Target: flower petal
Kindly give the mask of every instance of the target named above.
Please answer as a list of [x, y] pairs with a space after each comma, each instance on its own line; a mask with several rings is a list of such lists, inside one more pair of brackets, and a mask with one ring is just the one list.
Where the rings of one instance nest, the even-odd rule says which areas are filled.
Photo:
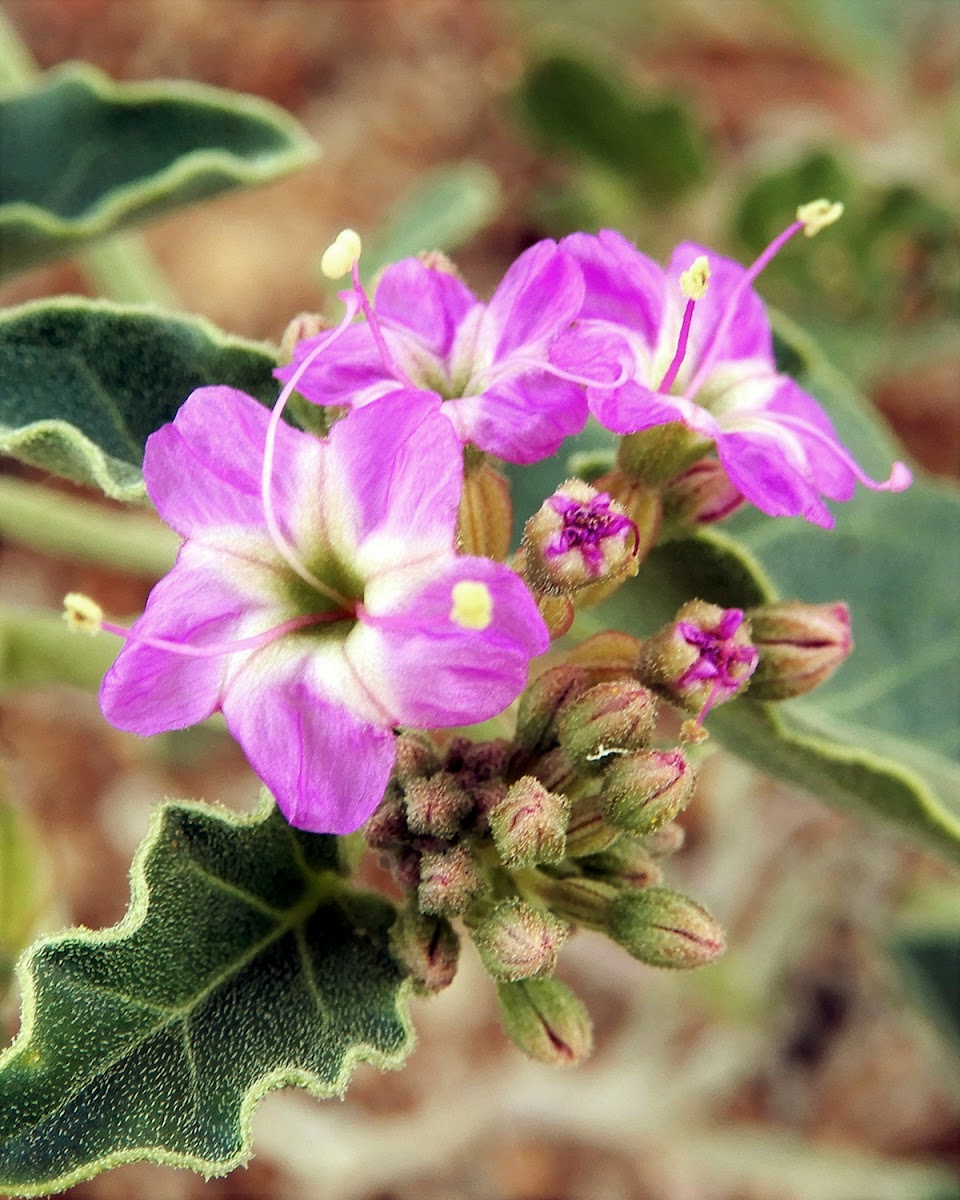
[[[358, 675], [399, 722], [425, 728], [472, 723], [494, 716], [512, 702], [525, 686], [530, 659], [549, 648], [549, 636], [532, 597], [520, 579], [507, 568], [486, 558], [458, 557], [429, 568], [386, 575], [369, 587], [364, 601], [369, 612], [349, 636], [346, 652]], [[454, 584], [463, 581], [482, 583], [488, 589], [492, 603], [491, 622], [484, 628], [466, 628], [452, 619]]]
[[724, 433], [716, 438], [717, 453], [731, 483], [756, 507], [772, 516], [800, 516], [824, 528], [832, 528], [835, 520], [822, 501], [816, 482], [812, 477], [802, 449], [785, 441], [772, 423], [769, 427], [751, 429], [749, 433]]
[[554, 241], [547, 239], [535, 244], [519, 256], [508, 270], [491, 298], [481, 319], [477, 344], [480, 359], [491, 362], [502, 361], [526, 347], [544, 346], [566, 328], [579, 312], [584, 294], [581, 274], [575, 262], [558, 248]]
[[395, 741], [391, 728], [363, 721], [327, 695], [319, 665], [323, 660], [301, 645], [254, 656], [232, 680], [223, 699], [223, 713], [230, 731], [292, 826], [312, 832], [347, 834], [355, 830], [370, 816], [383, 797], [395, 759]]
[[483, 450], [509, 462], [524, 464], [536, 462], [555, 453], [565, 437], [579, 433], [587, 420], [587, 407], [582, 388], [539, 371], [529, 371], [515, 378], [502, 378], [480, 394], [447, 401], [443, 404], [443, 413], [452, 423], [462, 443], [471, 442]]
[[655, 262], [644, 255], [617, 231], [601, 230], [596, 237], [581, 232], [562, 239], [560, 247], [574, 258], [580, 267], [584, 278], [585, 294], [580, 316], [584, 319], [596, 319], [612, 322], [638, 334], [650, 352], [656, 347], [666, 298], [666, 281], [663, 269]]
[[591, 412], [601, 424], [615, 432], [626, 434], [673, 422], [682, 422], [695, 432], [708, 439], [715, 439], [719, 425], [708, 411], [680, 396], [665, 395], [632, 381], [612, 391], [589, 388], [587, 393]]
[[458, 327], [477, 300], [471, 291], [454, 275], [448, 271], [430, 268], [416, 258], [408, 258], [390, 266], [385, 270], [377, 286], [375, 297], [375, 310], [384, 325], [418, 341], [436, 358], [444, 358], [450, 353]]

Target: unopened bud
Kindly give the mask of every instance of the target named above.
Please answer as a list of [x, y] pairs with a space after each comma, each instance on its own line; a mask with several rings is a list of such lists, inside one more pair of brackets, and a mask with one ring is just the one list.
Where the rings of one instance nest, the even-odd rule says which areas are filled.
[[575, 801], [572, 808], [566, 834], [566, 857], [573, 859], [595, 854], [605, 850], [615, 842], [621, 835], [619, 830], [610, 824], [597, 795], [589, 795]]
[[385, 849], [399, 846], [409, 839], [409, 827], [407, 823], [406, 813], [400, 793], [395, 785], [390, 785], [381, 803], [362, 828], [362, 834], [368, 845], [375, 849]]
[[586, 1059], [592, 1051], [592, 1024], [584, 1005], [566, 986], [551, 978], [497, 983], [497, 993], [502, 1023], [507, 1034], [524, 1053], [538, 1062], [561, 1066], [572, 1066]]
[[663, 493], [665, 525], [684, 527], [717, 523], [736, 512], [745, 502], [743, 495], [734, 487], [721, 463], [714, 458], [703, 458], [696, 462], [667, 484]]
[[560, 793], [567, 793], [578, 781], [577, 771], [568, 754], [561, 747], [557, 746], [539, 758], [529, 772], [550, 791]]
[[489, 915], [471, 933], [486, 970], [497, 980], [514, 981], [553, 974], [559, 951], [568, 934], [568, 926], [554, 916], [519, 899], [510, 899], [497, 904]]
[[559, 714], [558, 733], [560, 744], [579, 767], [600, 771], [613, 755], [619, 755], [644, 748], [648, 744], [657, 723], [659, 704], [656, 698], [649, 690], [633, 680], [620, 679], [597, 684], [573, 700], [564, 704]]
[[695, 599], [682, 606], [674, 621], [662, 628], [643, 643], [637, 663], [637, 676], [645, 683], [683, 710], [696, 715], [699, 723], [711, 708], [730, 699], [745, 688], [757, 664], [758, 654], [750, 639], [750, 626], [740, 609], [726, 609]]
[[659, 860], [670, 857], [676, 853], [683, 847], [686, 837], [686, 832], [682, 825], [670, 821], [651, 833], [644, 836], [644, 845], [647, 851], [654, 859]]
[[290, 321], [281, 337], [279, 355], [279, 361], [285, 365], [291, 362], [294, 357], [294, 351], [299, 343], [312, 339], [330, 328], [329, 322], [320, 314], [309, 312], [301, 312]]
[[609, 936], [635, 958], [651, 966], [670, 968], [691, 968], [705, 965], [719, 956], [725, 950], [725, 935], [716, 920], [702, 907], [687, 897], [670, 889], [656, 887], [621, 892], [609, 910], [607, 928]]
[[520, 868], [541, 863], [558, 863], [563, 859], [565, 851], [565, 832], [570, 810], [570, 803], [566, 796], [551, 792], [537, 780], [529, 776], [523, 776], [510, 787], [504, 799], [489, 812], [488, 817], [494, 841], [503, 863], [509, 867]]
[[839, 602], [816, 605], [792, 601], [760, 606], [749, 613], [753, 633], [752, 639], [759, 652], [759, 662], [751, 683], [751, 698], [768, 701], [778, 701], [801, 695], [824, 683], [851, 653], [853, 647], [849, 611], [846, 604]]
[[526, 580], [535, 591], [548, 594], [569, 595], [588, 585], [605, 580], [621, 580], [636, 572], [637, 530], [627, 513], [605, 493], [578, 479], [571, 479], [563, 483], [526, 524], [524, 534]]
[[591, 876], [620, 888], [643, 888], [655, 886], [662, 879], [662, 872], [654, 859], [645, 846], [629, 837], [622, 837], [606, 850], [579, 861], [581, 868]]
[[613, 760], [604, 775], [601, 800], [606, 816], [613, 825], [634, 836], [645, 836], [654, 832], [684, 809], [693, 795], [695, 784], [695, 772], [680, 750], [651, 750], [638, 752]]
[[405, 788], [405, 803], [408, 823], [411, 831], [419, 835], [450, 839], [457, 832], [463, 819], [470, 811], [473, 806], [471, 797], [460, 785], [455, 778], [446, 772], [439, 772], [428, 779], [415, 778]]
[[400, 913], [390, 933], [390, 948], [392, 955], [412, 980], [415, 988], [421, 994], [435, 994], [451, 984], [456, 974], [459, 955], [459, 937], [449, 921], [442, 917], [423, 914], [407, 909]]
[[561, 878], [543, 877], [537, 883], [538, 898], [556, 915], [569, 922], [597, 930], [605, 930], [610, 906], [616, 897], [619, 889], [606, 882], [579, 874], [571, 874]]
[[637, 542], [635, 557], [638, 567], [657, 543], [661, 526], [663, 511], [660, 484], [652, 485], [618, 468], [594, 480], [594, 486], [610, 495], [633, 523]]
[[453, 916], [464, 912], [470, 902], [486, 888], [486, 878], [467, 847], [462, 843], [441, 849], [422, 852], [420, 860], [420, 880], [418, 890], [418, 904], [422, 913]]
[[524, 751], [545, 753], [557, 744], [557, 714], [560, 706], [586, 690], [590, 682], [589, 672], [575, 666], [563, 664], [542, 673], [526, 689], [520, 699], [518, 707], [516, 741]]
[[506, 477], [488, 462], [482, 461], [465, 472], [458, 519], [458, 542], [461, 553], [489, 557], [500, 562], [509, 554], [513, 519], [510, 487]]
[[435, 745], [426, 734], [411, 730], [404, 730], [396, 739], [396, 756], [392, 778], [399, 784], [404, 787], [415, 779], [432, 775], [439, 768], [439, 757]]

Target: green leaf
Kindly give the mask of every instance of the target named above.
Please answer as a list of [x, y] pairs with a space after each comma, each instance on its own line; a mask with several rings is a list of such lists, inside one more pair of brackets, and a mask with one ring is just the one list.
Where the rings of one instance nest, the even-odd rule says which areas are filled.
[[299, 1085], [319, 1097], [340, 1095], [356, 1062], [367, 1061], [388, 1069], [399, 1066], [412, 1045], [403, 977], [386, 948], [394, 907], [378, 896], [357, 892], [340, 876], [339, 839], [293, 831], [272, 804], [246, 818], [196, 805], [161, 806], [132, 869], [132, 906], [119, 926], [97, 933], [79, 930], [40, 943], [20, 967], [25, 1010], [20, 1036], [0, 1061], [0, 1185], [7, 1194], [34, 1196], [56, 1191], [122, 1162], [144, 1159], [192, 1168], [208, 1176], [226, 1172], [250, 1157], [250, 1127], [256, 1103], [269, 1089]]
[[543, 58], [530, 69], [519, 94], [520, 110], [535, 134], [548, 145], [579, 155], [622, 176], [641, 194], [652, 201], [672, 201], [704, 177], [706, 164], [703, 140], [686, 109], [673, 99], [659, 98], [646, 104], [606, 66], [595, 65], [578, 56], [559, 53]]
[[170, 315], [148, 308], [68, 297], [22, 305], [0, 314], [0, 451], [56, 474], [101, 488], [108, 496], [128, 500], [144, 497], [141, 467], [146, 437], [171, 420], [192, 389], [203, 385], [226, 384], [272, 403], [278, 388], [270, 373], [276, 364], [272, 349], [264, 345], [228, 336], [201, 318]]
[[90, 240], [238, 186], [269, 181], [314, 159], [318, 151], [303, 129], [285, 112], [264, 100], [198, 84], [181, 82], [117, 83], [88, 65], [74, 64], [45, 76], [31, 90], [0, 101], [0, 276], [73, 252]]

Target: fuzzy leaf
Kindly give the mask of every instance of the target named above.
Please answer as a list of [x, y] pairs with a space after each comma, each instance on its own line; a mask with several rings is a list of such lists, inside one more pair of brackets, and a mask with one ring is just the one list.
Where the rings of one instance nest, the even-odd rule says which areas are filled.
[[312, 160], [318, 151], [303, 129], [285, 112], [262, 99], [186, 82], [117, 83], [89, 65], [73, 64], [44, 76], [30, 91], [0, 100], [0, 276], [70, 253], [88, 241], [234, 187], [271, 180]]
[[194, 387], [225, 383], [272, 402], [278, 390], [271, 374], [276, 358], [268, 346], [228, 336], [202, 318], [170, 315], [149, 308], [69, 297], [24, 304], [0, 314], [0, 451], [56, 474], [101, 488], [108, 496], [132, 501], [144, 497], [141, 467], [146, 437], [172, 418]]
[[339, 873], [338, 838], [294, 832], [272, 804], [245, 818], [197, 805], [171, 804], [160, 807], [133, 867], [131, 908], [119, 926], [100, 932], [77, 930], [40, 943], [20, 966], [25, 1011], [20, 1036], [0, 1061], [0, 1188], [12, 1195], [46, 1195], [123, 1162], [146, 1159], [192, 1168], [208, 1176], [226, 1172], [250, 1157], [250, 1123], [258, 1100], [269, 1090], [295, 1083], [321, 1098], [342, 1094], [353, 1066], [360, 1060], [396, 1068], [412, 1046], [402, 975], [386, 949], [394, 908], [380, 897], [354, 891]]

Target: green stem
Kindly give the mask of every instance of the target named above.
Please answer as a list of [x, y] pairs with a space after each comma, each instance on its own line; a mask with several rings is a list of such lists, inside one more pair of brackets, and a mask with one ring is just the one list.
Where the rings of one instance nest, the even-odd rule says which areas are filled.
[[[99, 293], [108, 298], [121, 303], [147, 303], [170, 309], [180, 308], [176, 293], [149, 250], [143, 238], [136, 234], [124, 233], [106, 237], [78, 252], [75, 258], [84, 274]], [[0, 7], [0, 94], [5, 96], [28, 90], [41, 75], [36, 62], [11, 21]]]
[[68, 560], [106, 566], [157, 580], [172, 567], [179, 544], [177, 536], [149, 512], [111, 510], [88, 500], [45, 489], [39, 485], [0, 475], [0, 536]]
[[38, 686], [53, 683], [68, 683], [95, 692], [116, 655], [120, 640], [106, 633], [93, 638], [71, 630], [59, 616], [49, 612], [26, 609], [0, 608], [0, 694], [21, 687]]

